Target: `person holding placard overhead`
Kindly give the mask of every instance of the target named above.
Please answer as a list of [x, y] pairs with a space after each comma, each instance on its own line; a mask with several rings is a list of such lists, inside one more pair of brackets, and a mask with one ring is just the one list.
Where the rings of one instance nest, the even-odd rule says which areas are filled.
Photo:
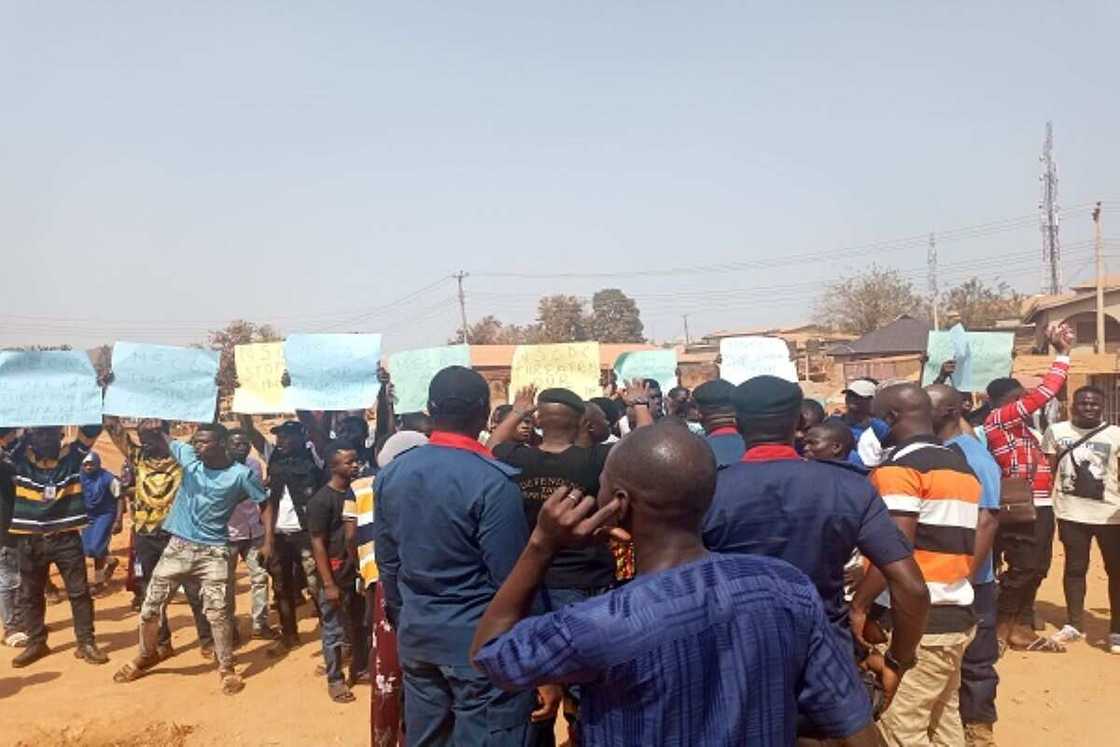
[[[20, 575], [19, 603], [28, 645], [12, 662], [14, 668], [26, 667], [49, 654], [45, 616], [45, 591], [51, 563], [55, 564], [61, 573], [70, 602], [77, 641], [75, 656], [92, 664], [105, 664], [109, 659], [94, 642], [94, 613], [80, 531], [88, 522], [81, 481], [81, 464], [102, 430], [100, 425], [81, 427], [76, 440], [63, 449], [63, 430], [60, 426], [28, 428], [25, 448], [12, 455], [10, 470], [14, 496], [10, 532], [18, 536]], [[15, 431], [0, 434], [5, 448], [15, 437]]]
[[266, 503], [268, 494], [250, 469], [232, 459], [227, 450], [228, 433], [221, 424], [205, 423], [197, 427], [190, 444], [174, 441], [168, 443], [172, 454], [182, 467], [182, 483], [177, 497], [164, 523], [164, 529], [172, 536], [155, 569], [140, 614], [140, 654], [114, 674], [114, 681], [121, 683], [133, 681], [160, 661], [157, 649], [159, 626], [175, 585], [191, 580], [200, 583], [205, 612], [214, 634], [215, 650], [223, 694], [231, 695], [240, 692], [245, 685], [234, 669], [232, 634], [227, 608], [227, 585], [229, 581], [229, 544], [228, 523], [236, 506], [247, 497], [261, 506], [265, 536], [259, 555], [266, 560], [272, 554], [273, 538], [272, 506]]
[[[167, 420], [143, 419], [136, 425], [138, 443], [130, 437], [118, 417], [104, 416], [104, 427], [114, 445], [133, 469], [135, 484], [127, 503], [134, 537], [135, 558], [141, 571], [137, 592], [141, 605], [153, 573], [172, 536], [163, 529], [163, 524], [177, 496], [182, 480], [182, 468], [171, 453], [167, 438], [171, 425]], [[200, 587], [189, 579], [183, 587], [195, 624], [203, 657], [212, 658], [214, 649], [213, 634], [202, 608]], [[157, 652], [162, 660], [174, 655], [169, 624], [165, 613], [160, 622]]]

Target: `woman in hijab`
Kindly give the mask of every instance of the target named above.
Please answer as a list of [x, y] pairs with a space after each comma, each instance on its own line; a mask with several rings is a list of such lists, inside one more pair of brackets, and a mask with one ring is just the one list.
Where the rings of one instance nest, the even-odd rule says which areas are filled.
[[93, 592], [101, 592], [119, 563], [117, 559], [108, 554], [111, 534], [119, 533], [122, 527], [120, 505], [121, 484], [116, 476], [102, 468], [100, 457], [92, 450], [83, 460], [80, 478], [89, 524], [81, 531], [84, 554], [94, 560], [95, 574]]

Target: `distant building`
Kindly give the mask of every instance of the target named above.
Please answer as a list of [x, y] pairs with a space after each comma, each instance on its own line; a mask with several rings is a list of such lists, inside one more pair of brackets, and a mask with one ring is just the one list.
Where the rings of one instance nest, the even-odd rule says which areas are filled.
[[835, 344], [827, 351], [833, 362], [832, 380], [843, 385], [855, 379], [868, 377], [881, 381], [896, 379], [915, 379], [920, 377], [923, 357], [927, 349], [928, 337], [931, 326], [926, 320], [904, 315], [894, 321], [855, 340]]
[[[1095, 283], [1074, 285], [1068, 293], [1054, 296], [1037, 296], [1028, 300], [1023, 319], [1024, 324], [1034, 324], [1035, 348], [1043, 352], [1046, 348], [1046, 331], [1052, 323], [1068, 324], [1075, 332], [1077, 340], [1074, 352], [1093, 352], [1096, 341], [1096, 292]], [[1107, 276], [1104, 283], [1105, 341], [1104, 352], [1120, 353], [1120, 276]]]

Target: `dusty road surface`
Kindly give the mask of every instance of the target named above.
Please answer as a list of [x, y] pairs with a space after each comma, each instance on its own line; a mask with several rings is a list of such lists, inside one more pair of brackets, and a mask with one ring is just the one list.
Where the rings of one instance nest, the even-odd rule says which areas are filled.
[[[111, 657], [110, 665], [95, 667], [73, 659], [74, 641], [67, 602], [47, 608], [52, 655], [25, 670], [11, 669], [14, 649], [0, 648], [0, 744], [33, 747], [186, 747], [217, 745], [367, 745], [369, 687], [357, 687], [358, 702], [339, 706], [328, 700], [323, 679], [315, 676], [319, 653], [316, 624], [304, 607], [300, 628], [303, 646], [278, 662], [265, 656], [266, 641], [251, 641], [238, 651], [238, 666], [246, 681], [246, 689], [235, 697], [222, 696], [214, 665], [201, 659], [189, 611], [181, 596], [169, 609], [177, 655], [137, 682], [122, 686], [112, 683], [112, 672], [136, 652], [136, 619], [119, 570], [108, 595], [95, 600], [97, 639]], [[1047, 747], [1113, 745], [1117, 739], [1116, 701], [1120, 688], [1120, 659], [1102, 648], [1108, 625], [1105, 577], [1095, 550], [1087, 606], [1088, 642], [1075, 644], [1066, 655], [1009, 653], [1000, 664], [998, 739], [1004, 747], [1035, 745]], [[1063, 556], [1056, 542], [1054, 568], [1040, 595], [1040, 610], [1052, 629], [1065, 621], [1060, 579]], [[243, 565], [238, 578], [239, 625], [247, 635], [248, 587]], [[114, 550], [124, 566], [124, 536], [114, 539]]]

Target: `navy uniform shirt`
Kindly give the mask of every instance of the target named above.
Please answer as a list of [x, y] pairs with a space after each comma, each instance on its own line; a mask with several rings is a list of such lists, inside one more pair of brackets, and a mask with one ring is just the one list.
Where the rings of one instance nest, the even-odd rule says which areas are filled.
[[823, 600], [827, 616], [838, 634], [851, 646], [847, 609], [843, 594], [843, 570], [856, 548], [878, 568], [911, 556], [914, 549], [890, 517], [885, 504], [867, 478], [836, 465], [802, 460], [790, 446], [762, 445], [749, 449], [741, 463], [719, 471], [716, 494], [704, 522], [703, 539], [708, 548], [719, 553], [748, 553], [780, 558], [800, 569], [812, 580]]
[[469, 647], [482, 614], [508, 575], [529, 539], [521, 492], [513, 479], [517, 470], [491, 458], [487, 450], [469, 437], [436, 431], [427, 444], [401, 454], [379, 473], [374, 486], [374, 529], [376, 561], [384, 588], [387, 612], [398, 633], [400, 659], [438, 665], [469, 666]]
[[716, 430], [706, 436], [706, 440], [714, 453], [718, 467], [725, 467], [740, 462], [745, 452], [745, 441], [735, 428], [725, 427]]

